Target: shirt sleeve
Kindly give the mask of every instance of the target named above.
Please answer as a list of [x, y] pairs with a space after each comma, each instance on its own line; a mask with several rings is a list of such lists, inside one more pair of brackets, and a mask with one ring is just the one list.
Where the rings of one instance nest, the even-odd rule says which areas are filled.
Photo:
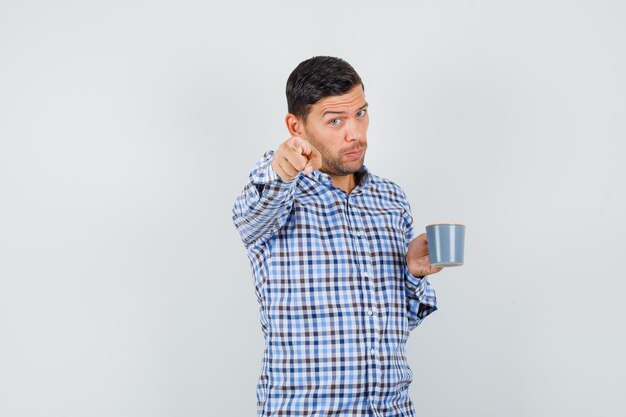
[[264, 155], [256, 164], [250, 173], [248, 181], [243, 190], [236, 199], [232, 212], [232, 218], [236, 228], [246, 248], [254, 244], [261, 243], [276, 233], [285, 223], [293, 204], [297, 179], [300, 174], [290, 181], [285, 181], [280, 178], [273, 169], [271, 165], [275, 151], [267, 151]]
[[428, 315], [437, 310], [436, 293], [428, 281], [427, 277], [418, 278], [412, 275], [405, 265], [405, 285], [407, 301], [407, 308], [409, 323], [409, 330], [412, 330], [420, 324]]
[[[405, 262], [404, 269], [404, 274], [407, 309], [409, 324], [409, 330], [413, 330], [429, 315], [437, 310], [437, 303], [435, 290], [431, 286], [428, 280], [427, 276], [421, 278], [415, 277], [409, 270]], [[409, 244], [413, 237], [414, 230], [413, 225], [413, 220], [409, 203], [406, 197], [403, 203], [405, 206], [405, 223], [406, 237], [405, 254], [408, 249]]]

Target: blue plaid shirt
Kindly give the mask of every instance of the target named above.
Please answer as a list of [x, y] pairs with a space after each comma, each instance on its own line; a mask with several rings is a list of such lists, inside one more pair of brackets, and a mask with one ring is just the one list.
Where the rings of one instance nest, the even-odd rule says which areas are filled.
[[301, 173], [292, 181], [282, 181], [270, 166], [274, 152], [269, 150], [250, 172], [249, 181], [233, 206], [233, 220], [246, 248], [252, 268], [257, 299], [260, 304], [260, 321], [265, 340], [265, 348], [257, 390], [258, 416], [351, 416], [406, 417], [416, 415], [408, 393], [413, 374], [404, 355], [409, 332], [437, 308], [435, 293], [427, 279], [414, 277], [406, 266], [405, 255], [413, 233], [411, 209], [402, 189], [393, 182], [370, 173], [365, 166], [357, 173], [357, 187], [349, 194], [335, 187], [327, 174], [316, 171], [309, 176]]

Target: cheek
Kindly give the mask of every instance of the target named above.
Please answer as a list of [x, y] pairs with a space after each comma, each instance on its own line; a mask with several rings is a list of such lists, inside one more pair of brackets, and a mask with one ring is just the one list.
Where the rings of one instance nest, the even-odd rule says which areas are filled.
[[328, 158], [329, 154], [329, 149], [326, 143], [326, 141], [321, 141], [320, 142], [319, 137], [317, 137], [313, 139], [309, 139], [310, 143], [322, 154], [322, 157], [324, 157]]

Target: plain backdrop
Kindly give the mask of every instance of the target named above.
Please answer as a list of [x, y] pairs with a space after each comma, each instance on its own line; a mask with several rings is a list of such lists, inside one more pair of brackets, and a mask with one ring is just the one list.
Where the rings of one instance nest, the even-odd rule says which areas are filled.
[[251, 416], [256, 414], [256, 384], [261, 364], [263, 342], [250, 266], [231, 218], [231, 208], [257, 159], [287, 139], [285, 81], [297, 63], [316, 55], [340, 56], [352, 64], [363, 78], [371, 113], [366, 164], [373, 172], [401, 184], [410, 199], [417, 232], [433, 221], [459, 221], [467, 224], [466, 265], [431, 277], [440, 308], [410, 335], [407, 355], [415, 376], [410, 392], [419, 416], [626, 416], [625, 210], [626, 100], [626, 3], [620, 0], [416, 1], [213, 2], [209, 1], [0, 1], [0, 415], [4, 417], [66, 417]]

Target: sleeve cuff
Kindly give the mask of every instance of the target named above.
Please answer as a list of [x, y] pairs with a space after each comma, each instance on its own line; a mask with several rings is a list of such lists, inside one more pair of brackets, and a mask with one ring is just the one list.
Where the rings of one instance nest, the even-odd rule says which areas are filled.
[[277, 181], [281, 179], [275, 171], [272, 163], [273, 159], [274, 151], [269, 151], [267, 152], [271, 152], [268, 163], [267, 176], [270, 182], [271, 181]]
[[436, 293], [429, 282], [427, 276], [420, 278], [414, 276], [409, 270], [407, 266], [405, 266], [406, 285], [409, 290], [413, 293], [415, 298], [421, 306], [429, 311], [429, 313], [437, 309], [437, 304]]
[[421, 278], [416, 277], [410, 272], [409, 268], [405, 264], [405, 270], [406, 284], [409, 289], [416, 297], [420, 302], [426, 290], [427, 284], [428, 284], [427, 277], [425, 276]]

